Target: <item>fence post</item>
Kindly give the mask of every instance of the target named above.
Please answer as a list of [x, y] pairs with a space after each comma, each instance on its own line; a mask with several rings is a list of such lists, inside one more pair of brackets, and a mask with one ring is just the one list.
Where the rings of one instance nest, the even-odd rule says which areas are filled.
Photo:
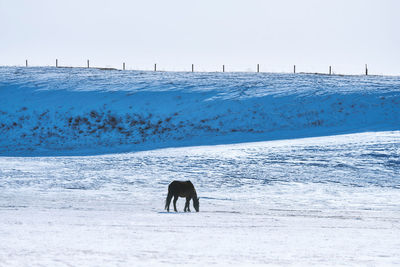
[[28, 60], [26, 58], [26, 67], [28, 67]]
[[192, 64], [192, 72], [194, 72], [194, 64]]
[[123, 62], [123, 70], [125, 70], [125, 62]]
[[366, 63], [365, 66], [365, 75], [368, 75], [368, 68]]
[[56, 69], [58, 66], [58, 59], [56, 59]]
[[157, 64], [154, 64], [154, 71], [157, 71]]
[[222, 65], [222, 72], [225, 72], [225, 65]]
[[329, 66], [329, 75], [331, 75], [331, 66]]
[[257, 64], [257, 73], [259, 73], [259, 64]]
[[87, 68], [89, 68], [90, 67], [89, 62], [89, 60], [87, 60]]
[[294, 75], [296, 72], [296, 65], [294, 65]]

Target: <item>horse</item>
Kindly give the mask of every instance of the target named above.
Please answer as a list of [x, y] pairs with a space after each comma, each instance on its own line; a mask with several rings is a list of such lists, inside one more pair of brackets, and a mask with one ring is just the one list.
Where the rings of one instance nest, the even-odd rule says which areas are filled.
[[172, 197], [174, 197], [173, 203], [174, 207], [174, 211], [177, 212], [176, 203], [179, 197], [185, 197], [186, 201], [185, 205], [184, 212], [189, 211], [190, 213], [189, 203], [190, 205], [190, 200], [193, 199], [193, 207], [195, 208], [196, 212], [199, 212], [199, 199], [197, 196], [197, 194], [193, 184], [189, 180], [187, 181], [180, 181], [174, 180], [176, 181], [171, 182], [168, 187], [168, 195], [167, 195], [165, 208], [169, 213], [169, 208]]

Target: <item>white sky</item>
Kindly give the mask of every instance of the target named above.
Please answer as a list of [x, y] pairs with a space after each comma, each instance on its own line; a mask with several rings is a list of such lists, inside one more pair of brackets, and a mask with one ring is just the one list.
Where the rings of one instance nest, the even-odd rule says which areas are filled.
[[220, 71], [222, 63], [226, 65], [226, 70], [244, 71], [255, 70], [258, 62], [262, 71], [291, 72], [295, 63], [298, 71], [327, 72], [329, 64], [333, 66], [333, 71], [340, 73], [362, 73], [367, 62], [371, 73], [400, 75], [400, 0], [277, 0], [273, 1], [265, 0], [120, 0], [0, 0], [0, 65], [24, 65], [27, 58], [31, 65], [54, 65], [57, 57], [60, 65], [85, 66], [87, 58], [91, 60], [91, 65], [122, 68], [122, 62], [126, 62], [127, 68], [140, 69], [152, 69], [155, 62], [161, 70], [190, 70], [191, 63], [195, 64], [196, 70], [211, 71]]

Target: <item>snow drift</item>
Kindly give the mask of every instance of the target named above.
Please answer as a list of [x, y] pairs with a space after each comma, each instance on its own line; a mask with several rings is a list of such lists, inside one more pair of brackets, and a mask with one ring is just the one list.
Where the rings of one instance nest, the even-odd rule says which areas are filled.
[[0, 155], [32, 155], [91, 154], [130, 151], [175, 146], [231, 143], [349, 133], [400, 129], [400, 78], [379, 76], [334, 76], [310, 74], [231, 73], [154, 72], [42, 67], [25, 68], [17, 67], [0, 67]]

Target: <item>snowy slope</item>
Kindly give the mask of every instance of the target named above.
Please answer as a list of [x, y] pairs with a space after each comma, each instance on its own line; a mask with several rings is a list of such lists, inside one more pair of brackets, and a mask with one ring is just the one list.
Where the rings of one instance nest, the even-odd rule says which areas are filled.
[[177, 146], [217, 144], [304, 137], [358, 132], [400, 129], [400, 77], [356, 76], [335, 76], [304, 74], [234, 73], [196, 73], [121, 71], [106, 71], [94, 69], [39, 67], [30, 68], [10, 67], [0, 67], [0, 155], [74, 155], [130, 151]]

